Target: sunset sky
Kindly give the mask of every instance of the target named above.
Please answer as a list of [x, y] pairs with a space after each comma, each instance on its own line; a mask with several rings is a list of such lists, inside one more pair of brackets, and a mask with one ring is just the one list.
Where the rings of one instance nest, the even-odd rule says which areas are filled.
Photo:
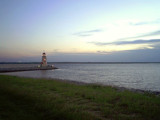
[[0, 62], [37, 62], [41, 61], [41, 55], [44, 50], [47, 54], [48, 62], [160, 62], [160, 0], [0, 0]]

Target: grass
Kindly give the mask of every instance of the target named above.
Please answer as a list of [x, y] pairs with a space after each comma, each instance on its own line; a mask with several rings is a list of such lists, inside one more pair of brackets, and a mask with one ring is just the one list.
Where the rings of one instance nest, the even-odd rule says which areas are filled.
[[123, 91], [119, 91], [115, 88], [107, 86], [94, 85], [92, 84], [80, 85], [63, 81], [42, 79], [26, 78], [17, 77], [13, 76], [0, 75], [0, 120], [45, 120], [103, 120], [107, 119], [120, 120], [156, 120], [160, 119], [160, 96], [156, 96], [152, 94], [146, 93], [135, 93], [127, 90]]

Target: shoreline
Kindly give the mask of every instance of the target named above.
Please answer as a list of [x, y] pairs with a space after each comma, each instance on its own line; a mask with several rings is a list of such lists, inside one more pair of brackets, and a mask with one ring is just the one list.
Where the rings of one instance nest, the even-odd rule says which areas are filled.
[[[159, 96], [160, 95], [160, 91], [143, 90], [139, 89], [129, 88], [121, 87], [113, 85], [105, 85], [98, 83], [89, 83], [81, 82], [70, 80], [61, 79], [55, 78], [45, 78], [43, 79], [53, 80], [65, 82], [70, 84], [85, 85], [95, 85], [105, 87], [111, 87], [119, 91], [123, 91], [122, 92], [126, 90], [136, 93], [142, 93], [142, 94], [146, 93], [153, 94]], [[25, 76], [24, 78], [26, 78]], [[40, 77], [39, 79], [41, 79]]]
[[8, 118], [8, 120], [27, 119], [34, 120], [45, 119], [50, 118], [47, 120], [55, 119], [76, 120], [74, 119], [85, 120], [103, 120], [110, 119], [114, 120], [121, 119], [133, 120], [138, 119], [136, 120], [142, 119], [140, 120], [152, 119], [156, 120], [160, 119], [159, 112], [160, 114], [160, 97], [153, 94], [132, 92], [125, 89], [125, 90], [121, 88], [121, 91], [116, 88], [112, 86], [106, 86], [98, 84], [92, 84], [81, 82], [72, 81], [59, 79], [43, 78], [35, 78], [23, 77], [7, 75], [0, 75], [0, 106], [2, 110], [0, 112], [1, 115], [0, 118], [4, 119]]
[[52, 78], [41, 78], [27, 77], [12, 75], [7, 75], [10, 76], [14, 76], [23, 78], [27, 78], [42, 79], [49, 80], [60, 81], [66, 83], [80, 85], [95, 85], [105, 87], [111, 87], [115, 89], [116, 89], [116, 90], [121, 92], [122, 90], [122, 92], [127, 90], [128, 91], [136, 93], [138, 93], [145, 94], [143, 93], [153, 94], [157, 96], [160, 96], [160, 91], [143, 90], [139, 89], [129, 88], [121, 87], [113, 85], [106, 85], [99, 83], [87, 83], [79, 81], [77, 81], [66, 79]]

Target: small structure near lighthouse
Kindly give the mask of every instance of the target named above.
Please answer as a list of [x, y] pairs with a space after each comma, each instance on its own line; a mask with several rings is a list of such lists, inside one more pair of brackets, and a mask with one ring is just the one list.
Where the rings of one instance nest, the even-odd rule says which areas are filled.
[[46, 67], [47, 65], [47, 60], [46, 53], [44, 51], [42, 54], [42, 58], [41, 67]]

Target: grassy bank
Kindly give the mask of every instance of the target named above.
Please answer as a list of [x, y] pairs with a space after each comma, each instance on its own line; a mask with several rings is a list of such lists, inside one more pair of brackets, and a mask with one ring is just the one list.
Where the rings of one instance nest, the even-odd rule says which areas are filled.
[[72, 83], [68, 83], [63, 81], [42, 79], [24, 78], [19, 77], [9, 76], [0, 75], [0, 120], [51, 120], [89, 120], [106, 119], [139, 120], [151, 120], [155, 119], [156, 120], [160, 119], [160, 97], [150, 94], [146, 93], [142, 94], [138, 93], [134, 93], [126, 90], [124, 91], [119, 91], [114, 88], [106, 86], [94, 85], [80, 85]]

